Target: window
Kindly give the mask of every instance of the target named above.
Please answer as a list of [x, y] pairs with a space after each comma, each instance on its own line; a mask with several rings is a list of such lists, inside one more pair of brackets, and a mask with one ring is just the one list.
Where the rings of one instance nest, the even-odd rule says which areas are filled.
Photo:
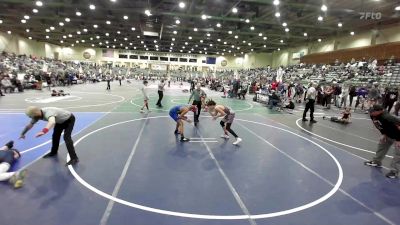
[[148, 56], [140, 56], [140, 60], [148, 60]]
[[157, 61], [158, 61], [159, 57], [154, 56], [150, 56], [150, 60]]
[[189, 62], [192, 63], [197, 63], [197, 59], [189, 59]]
[[189, 60], [186, 58], [180, 58], [179, 61], [182, 62], [187, 62]]
[[168, 57], [160, 57], [160, 61], [168, 61]]
[[129, 58], [132, 59], [138, 59], [138, 55], [130, 55]]
[[178, 58], [170, 58], [170, 61], [177, 62], [178, 60]]
[[128, 55], [120, 54], [119, 53], [119, 58], [123, 59], [127, 59], [128, 57]]

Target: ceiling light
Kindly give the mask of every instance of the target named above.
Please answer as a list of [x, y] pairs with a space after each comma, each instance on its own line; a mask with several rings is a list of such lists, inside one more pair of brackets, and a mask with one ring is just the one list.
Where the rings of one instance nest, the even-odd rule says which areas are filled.
[[85, 32], [89, 32], [88, 31], [86, 28], [82, 30]]
[[90, 4], [89, 7], [91, 10], [95, 10], [96, 7], [94, 6], [96, 5]]
[[198, 30], [198, 28], [194, 28], [194, 31], [197, 32]]
[[131, 30], [134, 31], [137, 29], [134, 27], [132, 27]]
[[72, 34], [69, 34], [68, 37], [72, 38], [73, 37]]
[[173, 35], [174, 33], [176, 36], [177, 32], [178, 31], [173, 31]]
[[326, 5], [322, 5], [321, 8], [321, 10], [325, 12], [326, 10], [327, 12], [327, 8], [328, 9]]
[[66, 23], [67, 22], [70, 22], [70, 18], [65, 18]]
[[343, 25], [340, 21], [338, 24], [338, 27], [342, 27]]
[[286, 27], [287, 25], [287, 23], [285, 22], [281, 24], [283, 25], [281, 26]]
[[29, 33], [30, 31], [30, 29], [26, 29], [26, 32]]
[[228, 44], [226, 43], [228, 42], [224, 42], [224, 45]]
[[263, 37], [264, 40], [267, 40], [267, 37]]
[[302, 34], [306, 37], [309, 35], [306, 33]]
[[85, 40], [81, 40], [82, 43], [85, 43]]
[[237, 39], [238, 39], [238, 36], [236, 34], [234, 38]]
[[222, 39], [217, 39], [218, 42], [222, 41], [220, 40]]
[[180, 2], [179, 5], [180, 8], [185, 8], [186, 4], [184, 2]]
[[220, 25], [222, 24], [218, 23], [215, 25], [219, 28], [222, 26]]
[[190, 36], [187, 38], [190, 40], [192, 40], [192, 37]]
[[13, 33], [11, 31], [7, 31], [8, 35], [9, 34]]
[[150, 10], [146, 9], [145, 12], [145, 13], [147, 16], [151, 16], [152, 15]]
[[318, 38], [318, 42], [321, 42], [323, 40], [319, 39]]
[[29, 20], [30, 18], [30, 16], [26, 15], [25, 14], [24, 19]]
[[281, 43], [283, 43], [283, 40], [281, 40]]
[[79, 31], [77, 31], [77, 34], [80, 35], [82, 33]]
[[51, 37], [47, 36], [44, 38], [48, 39]]
[[250, 23], [250, 20], [248, 19], [245, 20], [246, 23]]
[[4, 23], [3, 22], [3, 20], [0, 20], [0, 24]]
[[323, 17], [321, 16], [319, 16], [318, 19], [318, 21], [323, 21]]
[[180, 24], [181, 23], [180, 20], [176, 20], [175, 22], [176, 24]]
[[50, 32], [50, 30], [48, 29], [44, 30], [47, 32]]
[[276, 12], [275, 15], [275, 17], [278, 17], [276, 18], [280, 17], [280, 13], [278, 12]]
[[208, 19], [207, 18], [207, 15], [204, 14], [200, 17], [204, 20]]
[[97, 29], [99, 27], [97, 26], [99, 25], [95, 24], [92, 26]]
[[140, 36], [137, 36], [137, 39], [140, 39]]
[[262, 46], [265, 48], [268, 46], [264, 45]]
[[33, 9], [32, 12], [34, 13], [38, 13], [38, 10], [37, 9]]
[[188, 42], [185, 42], [185, 45], [188, 45]]
[[62, 22], [59, 23], [60, 26], [64, 26], [64, 23]]
[[249, 43], [247, 44], [250, 46], [253, 44]]
[[352, 35], [352, 37], [355, 33], [353, 31], [349, 33]]
[[282, 49], [279, 48], [276, 50], [280, 51]]
[[230, 34], [234, 33], [232, 31], [228, 31], [229, 35]]
[[258, 34], [260, 37], [264, 35], [261, 33]]
[[51, 25], [50, 30], [54, 30], [56, 29], [52, 26]]
[[189, 55], [191, 52], [192, 51], [188, 51]]
[[214, 46], [212, 45], [214, 44], [209, 44], [210, 47]]
[[124, 20], [128, 20], [129, 17], [126, 15], [124, 15], [123, 18]]
[[76, 14], [76, 16], [81, 16], [83, 14], [81, 12], [77, 11]]
[[233, 9], [232, 7], [232, 12], [235, 13], [239, 12], [238, 11], [238, 10], [235, 6]]
[[234, 44], [233, 46], [232, 44], [231, 48], [235, 48]]
[[174, 46], [174, 43], [171, 43], [171, 46]]
[[175, 38], [172, 38], [172, 41], [175, 41]]
[[396, 7], [395, 8], [396, 11], [400, 11], [400, 6], [398, 6]]
[[40, 7], [43, 6], [43, 2], [41, 1], [36, 1], [35, 5], [36, 3], [36, 6]]
[[121, 34], [121, 32], [119, 31], [117, 31], [117, 34]]
[[106, 24], [110, 25], [112, 23], [110, 21], [106, 21]]
[[205, 34], [209, 37], [211, 36], [210, 33]]
[[28, 37], [28, 39], [32, 40], [32, 37]]
[[274, 0], [273, 3], [275, 6], [276, 6], [280, 4], [280, 1], [278, 0]]
[[256, 28], [253, 26], [251, 26], [250, 29], [253, 30]]
[[27, 22], [25, 21], [27, 20], [23, 19], [22, 18], [21, 23], [25, 24]]
[[203, 43], [203, 40], [200, 40], [200, 43]]
[[116, 0], [109, 0], [112, 2], [116, 2]]
[[66, 39], [68, 37], [64, 35], [63, 38]]

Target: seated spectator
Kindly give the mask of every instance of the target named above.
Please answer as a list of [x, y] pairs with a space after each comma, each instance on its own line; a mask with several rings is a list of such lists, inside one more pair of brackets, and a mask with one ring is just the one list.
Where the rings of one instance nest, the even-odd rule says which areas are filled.
[[7, 76], [5, 76], [1, 81], [1, 85], [5, 92], [6, 94], [8, 89], [10, 93], [14, 91], [15, 87], [16, 86], [13, 86], [11, 82], [9, 77]]
[[278, 106], [278, 105], [280, 102], [280, 97], [277, 95], [276, 91], [272, 90], [272, 93], [270, 97], [269, 98], [269, 108], [272, 109], [274, 107]]

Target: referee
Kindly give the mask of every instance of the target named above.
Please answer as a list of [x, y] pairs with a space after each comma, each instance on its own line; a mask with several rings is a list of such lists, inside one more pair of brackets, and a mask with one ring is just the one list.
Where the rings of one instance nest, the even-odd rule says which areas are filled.
[[303, 117], [302, 121], [304, 122], [309, 121], [306, 119], [306, 115], [308, 111], [309, 109], [310, 111], [310, 123], [314, 123], [318, 122], [314, 120], [314, 111], [316, 95], [316, 90], [314, 86], [314, 83], [311, 83], [309, 89], [307, 90], [306, 97], [306, 105], [303, 113]]
[[33, 120], [25, 127], [21, 134], [20, 139], [24, 139], [26, 134], [39, 120], [43, 120], [48, 122], [45, 128], [43, 128], [40, 132], [36, 134], [36, 138], [42, 136], [49, 132], [49, 130], [54, 129], [52, 137], [52, 147], [50, 152], [43, 157], [44, 158], [55, 157], [58, 153], [59, 143], [62, 132], [64, 131], [64, 140], [70, 157], [70, 161], [66, 163], [66, 166], [70, 165], [74, 165], [79, 162], [78, 158], [75, 151], [73, 141], [71, 137], [75, 122], [75, 116], [70, 112], [63, 109], [53, 107], [41, 108], [35, 106], [31, 106], [26, 109], [26, 115]]

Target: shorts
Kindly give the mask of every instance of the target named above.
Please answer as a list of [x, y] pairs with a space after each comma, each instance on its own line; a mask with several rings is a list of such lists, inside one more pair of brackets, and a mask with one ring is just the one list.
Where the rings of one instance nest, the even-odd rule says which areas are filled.
[[231, 113], [231, 114], [225, 116], [222, 120], [223, 122], [232, 124], [234, 120], [235, 116], [235, 113]]
[[181, 119], [179, 119], [179, 115], [177, 113], [170, 111], [169, 114], [172, 119], [176, 122], [177, 122]]

